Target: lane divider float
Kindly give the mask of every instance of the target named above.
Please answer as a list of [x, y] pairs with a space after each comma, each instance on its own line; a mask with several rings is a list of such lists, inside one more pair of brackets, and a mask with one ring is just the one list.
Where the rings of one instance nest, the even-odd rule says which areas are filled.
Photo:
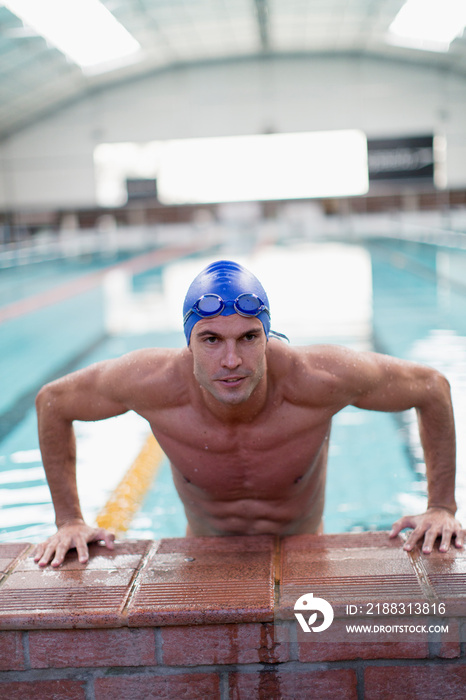
[[96, 521], [97, 525], [114, 533], [117, 538], [127, 531], [134, 516], [138, 510], [159, 469], [165, 454], [154, 437], [151, 433], [147, 438], [139, 453], [120, 482], [114, 490], [107, 502], [97, 516]]

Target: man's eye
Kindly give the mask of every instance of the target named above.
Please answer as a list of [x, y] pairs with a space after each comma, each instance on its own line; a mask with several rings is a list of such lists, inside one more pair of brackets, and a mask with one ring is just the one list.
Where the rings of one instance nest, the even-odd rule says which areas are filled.
[[215, 343], [217, 340], [218, 339], [214, 336], [210, 336], [205, 339], [205, 342], [208, 344], [215, 344]]
[[252, 333], [245, 335], [245, 339], [248, 341], [251, 341], [255, 339], [257, 336], [256, 334]]

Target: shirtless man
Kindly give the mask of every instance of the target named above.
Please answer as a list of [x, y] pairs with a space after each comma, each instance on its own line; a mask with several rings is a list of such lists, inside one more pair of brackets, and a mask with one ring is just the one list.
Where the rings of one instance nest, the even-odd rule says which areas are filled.
[[428, 510], [422, 515], [403, 517], [392, 526], [391, 538], [407, 527], [414, 528], [403, 547], [408, 551], [423, 538], [423, 552], [430, 553], [438, 536], [440, 552], [448, 551], [453, 536], [456, 547], [462, 547], [464, 534], [455, 516], [455, 429], [448, 382], [439, 372], [427, 367], [375, 353], [354, 351], [338, 346], [289, 347], [271, 331], [267, 295], [256, 277], [236, 263], [221, 260], [205, 268], [190, 285], [184, 304], [184, 326], [188, 347], [184, 349], [144, 349], [88, 367], [43, 387], [37, 398], [40, 446], [56, 513], [57, 533], [38, 546], [34, 560], [41, 566], [59, 566], [70, 548], [76, 547], [80, 562], [88, 561], [88, 542], [101, 540], [112, 549], [114, 535], [83, 522], [76, 485], [73, 420], [96, 421], [133, 410], [145, 418], [171, 463], [174, 481], [185, 508], [188, 524], [187, 536], [213, 536], [266, 534], [285, 535], [322, 532], [327, 456], [332, 416], [348, 405], [376, 411], [401, 411], [416, 407], [428, 478]]

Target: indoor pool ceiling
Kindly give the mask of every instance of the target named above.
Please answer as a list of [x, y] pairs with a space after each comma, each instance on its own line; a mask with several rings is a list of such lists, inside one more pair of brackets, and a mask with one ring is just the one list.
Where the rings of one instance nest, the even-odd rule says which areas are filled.
[[0, 139], [13, 134], [43, 116], [48, 115], [79, 97], [129, 79], [187, 64], [240, 60], [245, 58], [305, 55], [375, 57], [383, 60], [414, 63], [466, 76], [466, 34], [455, 39], [447, 52], [406, 49], [387, 42], [388, 29], [405, 0], [102, 0], [104, 4], [140, 44], [141, 48], [136, 61], [124, 67], [93, 75], [83, 73], [80, 68], [28, 27], [0, 1]]

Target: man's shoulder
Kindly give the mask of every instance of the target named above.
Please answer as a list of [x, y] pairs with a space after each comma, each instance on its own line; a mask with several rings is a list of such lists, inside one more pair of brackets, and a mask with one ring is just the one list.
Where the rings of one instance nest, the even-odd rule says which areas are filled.
[[276, 341], [269, 349], [269, 354], [273, 362], [278, 368], [283, 367], [288, 371], [295, 369], [299, 371], [304, 368], [311, 372], [327, 371], [332, 371], [342, 363], [354, 357], [357, 353], [349, 348], [343, 346], [327, 344], [321, 344], [298, 346], [286, 345], [280, 341]]
[[136, 365], [140, 367], [143, 364], [153, 364], [160, 365], [160, 363], [182, 362], [184, 358], [189, 356], [189, 352], [187, 348], [171, 348], [150, 347], [146, 348], [142, 348], [126, 353], [120, 357], [121, 360], [130, 364]]
[[354, 351], [342, 346], [325, 344], [302, 346], [286, 346], [278, 347], [276, 343], [271, 349], [269, 366], [273, 375], [277, 377], [284, 389], [285, 394], [292, 397], [297, 402], [311, 403], [315, 401], [319, 404], [335, 401], [339, 402], [339, 394], [345, 391], [344, 378], [354, 356]]
[[133, 351], [122, 356], [117, 361], [117, 375], [130, 393], [136, 403], [150, 401], [151, 405], [160, 404], [177, 404], [182, 402], [181, 396], [186, 385], [186, 378], [190, 376], [190, 366], [191, 358], [188, 349], [160, 348], [146, 348]]
[[362, 354], [346, 346], [330, 344], [317, 344], [308, 346], [296, 347], [295, 349], [304, 362], [308, 363], [309, 366], [318, 369], [328, 370], [332, 372], [338, 369], [339, 366], [344, 365], [352, 360], [356, 357]]

